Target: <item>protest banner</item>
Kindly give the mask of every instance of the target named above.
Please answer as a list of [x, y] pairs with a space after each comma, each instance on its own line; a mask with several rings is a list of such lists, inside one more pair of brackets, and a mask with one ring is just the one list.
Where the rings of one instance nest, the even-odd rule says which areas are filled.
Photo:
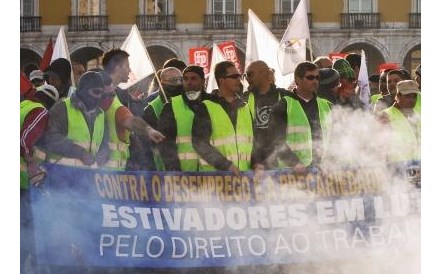
[[262, 177], [254, 178], [253, 172], [244, 172], [239, 178], [227, 172], [170, 172], [132, 172], [80, 169], [50, 164], [46, 164], [48, 175], [43, 188], [35, 187], [31, 189], [38, 263], [44, 265], [143, 267], [207, 267], [222, 266], [297, 263], [319, 260], [349, 259], [354, 256], [373, 256], [378, 249], [383, 252], [397, 246], [402, 251], [412, 248], [413, 241], [419, 236], [420, 206], [420, 191], [414, 186], [389, 193], [385, 191], [381, 170], [375, 169], [342, 170], [324, 174], [313, 173], [298, 175], [289, 170], [269, 171]]

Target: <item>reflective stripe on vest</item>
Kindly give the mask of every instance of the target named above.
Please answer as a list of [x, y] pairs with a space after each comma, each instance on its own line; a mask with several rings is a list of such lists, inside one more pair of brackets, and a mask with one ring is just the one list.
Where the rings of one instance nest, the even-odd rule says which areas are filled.
[[[202, 102], [205, 104], [211, 120], [212, 132], [210, 138], [210, 143], [223, 155], [242, 171], [251, 170], [250, 157], [252, 151], [253, 141], [253, 136], [252, 117], [248, 106], [247, 104], [237, 109], [237, 118], [236, 131], [228, 115], [220, 104], [207, 100]], [[215, 168], [202, 159], [200, 161], [202, 171], [206, 171], [215, 170]]]
[[[311, 164], [313, 159], [312, 150], [312, 140], [310, 124], [309, 125], [308, 119], [299, 101], [289, 96], [282, 97], [287, 101], [287, 117], [286, 142], [292, 151], [299, 159], [303, 165], [307, 166]], [[320, 124], [321, 126], [324, 152], [322, 156], [324, 156], [325, 151], [328, 146], [330, 128], [331, 126], [331, 119], [329, 103], [327, 100], [318, 97], [317, 100]], [[279, 166], [283, 166], [282, 160]]]
[[123, 140], [120, 140], [117, 132], [116, 119], [116, 113], [119, 108], [123, 106], [120, 102], [117, 96], [115, 96], [109, 108], [105, 113], [106, 122], [109, 130], [109, 161], [103, 166], [105, 167], [118, 170], [124, 170], [126, 166], [126, 163], [129, 157], [129, 140], [130, 132], [124, 129], [124, 133]]
[[[164, 102], [162, 100], [160, 95], [158, 95], [155, 99], [148, 104], [149, 106], [150, 104], [152, 108], [157, 120], [159, 120], [159, 118], [162, 112], [164, 106]], [[153, 156], [157, 171], [164, 171], [165, 169], [162, 158], [161, 158], [159, 150], [157, 146], [158, 145], [153, 144], [152, 147]]]
[[[416, 129], [412, 126], [407, 119], [401, 112], [401, 111], [394, 107], [391, 107], [383, 111], [387, 113], [390, 120], [390, 124], [392, 129], [391, 141], [389, 149], [389, 160], [398, 162], [405, 161], [416, 160], [420, 160], [420, 116], [418, 116], [417, 124]], [[417, 115], [416, 111], [414, 115]]]
[[180, 163], [180, 167], [182, 171], [198, 171], [198, 155], [195, 151], [192, 145], [192, 140], [191, 135], [194, 113], [190, 108], [184, 101], [182, 95], [172, 97], [171, 101], [171, 105], [174, 115], [176, 122], [176, 137], [177, 153]]

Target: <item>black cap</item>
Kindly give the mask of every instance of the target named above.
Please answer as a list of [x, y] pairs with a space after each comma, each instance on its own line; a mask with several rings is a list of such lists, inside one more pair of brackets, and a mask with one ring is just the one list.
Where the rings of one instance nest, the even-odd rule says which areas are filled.
[[185, 73], [189, 72], [193, 72], [197, 74], [203, 79], [205, 78], [205, 76], [203, 68], [199, 66], [193, 65], [191, 65], [187, 67], [183, 70], [183, 75], [185, 75]]

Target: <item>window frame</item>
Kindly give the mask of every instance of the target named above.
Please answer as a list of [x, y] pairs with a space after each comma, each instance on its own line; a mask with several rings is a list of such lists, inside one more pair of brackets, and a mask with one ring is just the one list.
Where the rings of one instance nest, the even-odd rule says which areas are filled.
[[172, 0], [165, 0], [167, 8], [166, 7], [166, 12], [162, 14], [158, 14], [156, 10], [154, 14], [148, 14], [146, 2], [150, 0], [140, 0], [138, 1], [139, 7], [139, 14], [141, 15], [170, 15], [174, 14], [174, 1]]
[[[99, 10], [98, 14], [90, 14], [88, 11], [88, 14], [83, 16], [99, 16], [106, 15], [106, 1], [108, 0], [95, 0], [98, 1], [99, 6]], [[71, 12], [73, 16], [79, 16], [79, 2], [82, 0], [72, 0], [71, 5]], [[90, 2], [95, 1], [93, 0], [88, 0], [90, 7]]]
[[28, 0], [28, 2], [32, 3], [32, 5], [31, 10], [32, 8], [31, 14], [24, 14], [24, 12], [23, 8], [24, 4], [23, 3], [27, 0], [20, 0], [20, 16], [24, 17], [29, 16], [39, 16], [39, 0]]
[[[222, 13], [214, 13], [214, 1], [216, 0], [207, 0], [207, 9], [206, 13], [209, 14], [240, 14], [242, 13], [241, 8], [242, 4], [242, 0], [219, 0], [222, 1]], [[225, 13], [226, 1], [233, 1], [234, 3], [234, 12], [232, 13]]]

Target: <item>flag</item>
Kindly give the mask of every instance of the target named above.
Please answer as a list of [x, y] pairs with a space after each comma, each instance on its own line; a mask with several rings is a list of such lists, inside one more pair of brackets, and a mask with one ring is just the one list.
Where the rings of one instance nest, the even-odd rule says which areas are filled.
[[70, 61], [70, 54], [68, 48], [67, 41], [65, 35], [64, 26], [61, 26], [53, 49], [53, 53], [51, 57], [51, 63], [55, 60], [59, 58], [64, 58]]
[[234, 63], [237, 69], [241, 74], [242, 72], [240, 61], [238, 58], [234, 41], [228, 41], [218, 44], [218, 47], [223, 54], [226, 59]]
[[50, 38], [45, 50], [44, 54], [40, 63], [39, 69], [42, 71], [45, 71], [46, 69], [50, 64], [51, 59], [53, 54], [53, 45], [52, 38]]
[[225, 61], [227, 60], [221, 51], [216, 44], [217, 43], [214, 43], [212, 49], [211, 62], [210, 66], [210, 70], [208, 78], [208, 82], [206, 90], [207, 93], [211, 93], [213, 89], [218, 89], [218, 86], [215, 77], [214, 73], [215, 65], [220, 62]]
[[[286, 75], [282, 75], [280, 67], [277, 60], [277, 52], [279, 45], [279, 41], [268, 28], [255, 14], [250, 8], [248, 12], [247, 42], [246, 49], [246, 55], [245, 66], [247, 67], [252, 61], [262, 60], [271, 68], [275, 70], [275, 78], [277, 87], [288, 88], [294, 78], [293, 73]], [[247, 89], [246, 85], [248, 81], [244, 81], [245, 86], [245, 90]]]
[[209, 65], [209, 55], [210, 49], [206, 47], [196, 47], [194, 48], [190, 48], [189, 51], [189, 60], [190, 64], [196, 65], [202, 67], [204, 71], [206, 77], [209, 73], [210, 66]]
[[123, 89], [126, 89], [130, 87], [153, 73], [155, 73], [155, 69], [147, 50], [138, 29], [136, 25], [133, 25], [130, 32], [128, 36], [121, 47], [121, 49], [126, 51], [129, 55], [129, 62], [131, 73], [130, 71], [129, 79], [127, 83], [120, 83], [118, 86]]
[[370, 94], [369, 79], [367, 67], [365, 54], [364, 50], [361, 50], [361, 64], [358, 77], [359, 95], [360, 100], [364, 103], [364, 109], [369, 109], [370, 107]]
[[310, 39], [310, 34], [309, 29], [307, 13], [306, 1], [301, 0], [296, 9], [284, 34], [280, 42], [277, 56], [282, 75], [286, 75], [294, 71], [298, 63], [306, 61], [306, 39]]
[[348, 55], [347, 53], [333, 52], [331, 53], [329, 53], [329, 57], [332, 61], [333, 62], [339, 59], [346, 59], [344, 58]]
[[31, 97], [35, 94], [35, 90], [32, 84], [27, 76], [22, 72], [20, 72], [20, 95], [25, 99], [33, 98]]
[[[71, 65], [70, 54], [68, 47], [67, 42], [65, 35], [64, 26], [61, 26], [54, 46], [52, 55], [50, 63], [59, 58], [64, 58], [68, 60]], [[73, 70], [71, 68], [71, 86], [74, 87], [75, 83], [73, 74]], [[71, 94], [72, 90], [71, 88], [68, 93]]]

